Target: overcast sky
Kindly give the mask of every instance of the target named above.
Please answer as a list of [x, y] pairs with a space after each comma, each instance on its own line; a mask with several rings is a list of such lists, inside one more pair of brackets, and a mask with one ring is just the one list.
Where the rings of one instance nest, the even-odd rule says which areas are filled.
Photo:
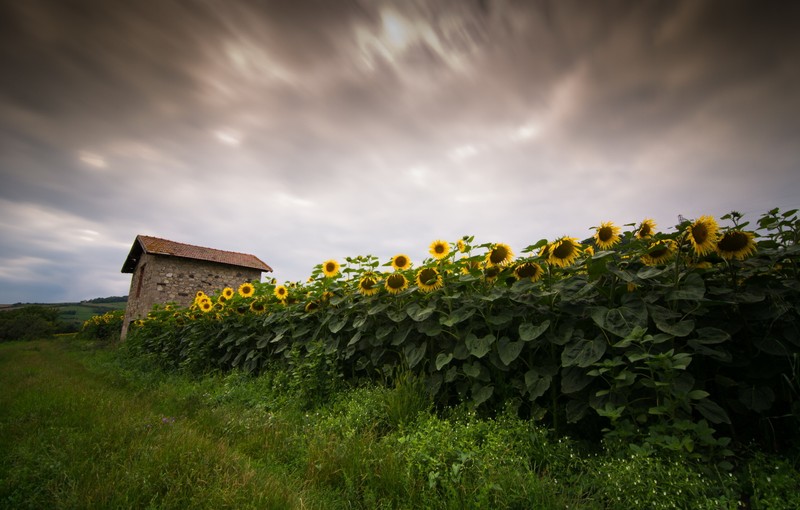
[[279, 281], [304, 281], [316, 264], [328, 259], [372, 253], [384, 261], [399, 252], [421, 262], [431, 241], [475, 234], [477, 242], [505, 242], [517, 252], [542, 238], [589, 237], [600, 222], [633, 223], [650, 216], [666, 231], [683, 217], [720, 216], [734, 209], [756, 217], [772, 207], [800, 207], [800, 2], [784, 1], [394, 1], [125, 1], [0, 0], [0, 303], [72, 301], [128, 293], [130, 275], [119, 272], [137, 233], [256, 255], [272, 267]]

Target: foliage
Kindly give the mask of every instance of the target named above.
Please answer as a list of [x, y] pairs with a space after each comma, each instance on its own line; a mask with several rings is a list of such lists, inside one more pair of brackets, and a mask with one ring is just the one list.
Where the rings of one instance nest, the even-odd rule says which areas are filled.
[[[200, 295], [188, 309], [158, 308], [132, 329], [126, 346], [132, 354], [150, 357], [164, 367], [195, 372], [240, 368], [255, 374], [276, 365], [302, 368], [301, 373], [334, 374], [354, 383], [372, 380], [391, 381], [404, 370], [419, 377], [440, 407], [463, 402], [489, 416], [510, 405], [522, 416], [544, 421], [556, 431], [593, 439], [602, 434], [609, 445], [626, 445], [634, 455], [657, 451], [680, 453], [699, 460], [715, 460], [723, 470], [732, 468], [729, 436], [740, 443], [755, 440], [774, 450], [798, 445], [800, 425], [800, 351], [798, 266], [800, 223], [795, 211], [773, 210], [761, 217], [754, 233], [736, 212], [721, 217], [731, 224], [721, 228], [711, 216], [682, 222], [671, 232], [658, 232], [650, 219], [621, 229], [606, 221], [597, 228], [595, 237], [581, 243], [570, 237], [530, 244], [517, 259], [503, 243], [476, 244], [468, 236], [451, 245], [437, 240], [417, 269], [398, 256], [383, 264], [374, 256], [347, 258], [344, 264], [329, 260], [315, 268], [306, 284], [255, 283], [247, 294], [224, 289], [216, 296]], [[298, 382], [295, 387], [318, 391], [311, 382]]]
[[107, 341], [114, 341], [119, 339], [125, 313], [123, 310], [113, 310], [100, 315], [96, 315], [85, 321], [80, 332], [80, 336], [85, 339]]
[[58, 312], [52, 308], [36, 305], [31, 305], [6, 311], [0, 312], [0, 341], [23, 340], [30, 340], [49, 336], [57, 332], [59, 327]]

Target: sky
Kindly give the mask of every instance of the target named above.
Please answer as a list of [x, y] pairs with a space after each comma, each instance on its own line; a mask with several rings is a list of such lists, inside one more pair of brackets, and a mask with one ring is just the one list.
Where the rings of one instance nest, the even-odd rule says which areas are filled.
[[416, 1], [0, 0], [0, 303], [73, 301], [128, 293], [131, 277], [120, 269], [138, 233], [191, 244], [254, 254], [273, 268], [278, 281], [304, 281], [322, 261], [371, 254], [384, 261], [401, 252], [420, 262], [432, 241], [474, 235], [476, 243], [503, 242], [517, 252], [543, 238], [590, 237], [602, 220], [622, 225], [651, 218], [666, 232], [682, 217], [721, 216], [735, 209], [754, 219], [770, 209], [800, 206], [800, 3], [777, 0], [563, 1], [458, 0]]

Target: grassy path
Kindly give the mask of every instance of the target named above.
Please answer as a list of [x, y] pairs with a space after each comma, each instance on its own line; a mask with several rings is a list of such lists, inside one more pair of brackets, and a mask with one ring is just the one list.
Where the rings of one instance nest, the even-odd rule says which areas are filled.
[[304, 494], [302, 481], [265, 463], [263, 459], [253, 459], [230, 447], [227, 442], [185, 414], [177, 401], [164, 394], [162, 389], [133, 388], [122, 378], [83, 363], [62, 340], [0, 344], [0, 508], [308, 508], [325, 506], [312, 495]]

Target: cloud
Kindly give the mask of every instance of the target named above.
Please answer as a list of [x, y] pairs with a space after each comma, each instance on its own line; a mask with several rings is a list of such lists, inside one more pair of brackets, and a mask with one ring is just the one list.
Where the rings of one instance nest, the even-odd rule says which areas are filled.
[[665, 3], [541, 1], [290, 2], [154, 3], [82, 1], [67, 3], [44, 1], [2, 4], [0, 14], [0, 226], [3, 242], [0, 248], [0, 301], [86, 298], [127, 292], [129, 278], [118, 271], [136, 234], [149, 234], [185, 242], [256, 254], [275, 268], [278, 279], [303, 280], [322, 260], [370, 253], [387, 258], [401, 251], [421, 260], [431, 240], [473, 234], [481, 241], [507, 242], [516, 252], [539, 239], [569, 234], [583, 239], [599, 221], [636, 222], [649, 215], [666, 229], [682, 215], [723, 214], [733, 208], [754, 212], [798, 205], [800, 155], [794, 147], [800, 128], [800, 76], [792, 49], [798, 45], [798, 7], [784, 2], [686, 1]]

